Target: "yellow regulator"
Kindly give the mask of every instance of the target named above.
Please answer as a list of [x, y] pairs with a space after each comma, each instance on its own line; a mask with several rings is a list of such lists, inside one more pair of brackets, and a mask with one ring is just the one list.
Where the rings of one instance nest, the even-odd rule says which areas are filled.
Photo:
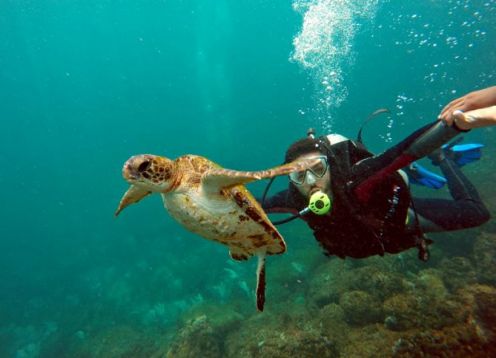
[[322, 191], [318, 191], [314, 193], [310, 197], [309, 201], [308, 208], [314, 213], [318, 215], [324, 215], [328, 213], [331, 209], [332, 208], [332, 204], [331, 200], [328, 195], [322, 192]]

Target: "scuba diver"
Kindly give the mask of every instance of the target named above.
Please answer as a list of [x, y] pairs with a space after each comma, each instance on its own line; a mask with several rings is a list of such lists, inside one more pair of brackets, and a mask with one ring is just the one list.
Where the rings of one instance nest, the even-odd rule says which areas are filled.
[[[480, 144], [455, 145], [446, 143], [463, 131], [455, 125], [449, 126], [439, 120], [421, 128], [396, 145], [379, 155], [372, 155], [361, 142], [361, 128], [356, 142], [337, 134], [315, 137], [313, 130], [309, 130], [308, 136], [292, 144], [286, 152], [285, 163], [290, 162], [298, 158], [316, 158], [319, 162], [309, 169], [289, 174], [289, 188], [266, 199], [272, 181], [268, 184], [261, 201], [266, 213], [292, 213], [293, 217], [273, 223], [278, 225], [299, 217], [305, 220], [327, 256], [361, 258], [388, 253], [397, 253], [417, 247], [419, 259], [426, 261], [429, 256], [428, 245], [433, 242], [425, 237], [424, 233], [457, 230], [479, 226], [489, 220], [490, 215], [476, 190], [460, 170], [459, 166], [480, 158]], [[416, 198], [411, 196], [407, 177], [402, 169], [410, 173], [411, 182], [438, 188], [446, 182], [453, 200]], [[445, 178], [432, 173], [413, 162], [429, 154], [434, 165], [438, 165]], [[388, 110], [378, 110], [373, 115], [383, 112]]]

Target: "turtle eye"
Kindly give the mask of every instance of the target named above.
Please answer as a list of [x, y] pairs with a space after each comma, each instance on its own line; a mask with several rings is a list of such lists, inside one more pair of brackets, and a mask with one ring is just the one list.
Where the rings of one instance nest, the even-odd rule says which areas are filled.
[[151, 163], [151, 162], [147, 160], [143, 162], [137, 167], [138, 172], [142, 173], [146, 171], [150, 167]]

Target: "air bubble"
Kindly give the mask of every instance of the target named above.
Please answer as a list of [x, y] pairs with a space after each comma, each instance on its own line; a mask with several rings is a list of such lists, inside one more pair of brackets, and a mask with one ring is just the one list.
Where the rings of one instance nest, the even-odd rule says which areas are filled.
[[359, 27], [360, 19], [374, 19], [379, 0], [367, 0], [358, 2], [354, 0], [295, 0], [292, 7], [302, 15], [303, 19], [302, 28], [293, 40], [293, 52], [290, 59], [297, 63], [310, 72], [316, 83], [320, 85], [317, 94], [317, 100], [320, 107], [317, 112], [321, 120], [329, 125], [331, 119], [329, 112], [331, 108], [337, 108], [346, 99], [348, 92], [344, 84], [344, 71], [353, 65], [354, 60], [353, 45], [355, 35]]

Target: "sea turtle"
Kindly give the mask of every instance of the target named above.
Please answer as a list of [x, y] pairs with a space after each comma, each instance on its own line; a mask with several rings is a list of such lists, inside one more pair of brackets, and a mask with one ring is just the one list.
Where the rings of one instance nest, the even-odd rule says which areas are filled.
[[187, 229], [207, 239], [213, 240], [228, 246], [232, 258], [236, 260], [245, 260], [254, 255], [258, 256], [256, 299], [258, 310], [262, 311], [265, 299], [265, 255], [281, 254], [285, 252], [286, 246], [282, 236], [271, 222], [259, 204], [243, 184], [258, 180], [305, 170], [315, 164], [312, 159], [300, 160], [267, 170], [250, 172], [225, 169], [204, 157], [193, 155], [185, 155], [173, 160], [159, 156], [146, 154], [134, 156], [127, 160], [123, 167], [122, 173], [124, 178], [131, 186], [123, 196], [115, 213], [116, 217], [126, 207], [139, 201], [152, 193], [160, 193], [165, 207], [173, 218], [174, 218]]

